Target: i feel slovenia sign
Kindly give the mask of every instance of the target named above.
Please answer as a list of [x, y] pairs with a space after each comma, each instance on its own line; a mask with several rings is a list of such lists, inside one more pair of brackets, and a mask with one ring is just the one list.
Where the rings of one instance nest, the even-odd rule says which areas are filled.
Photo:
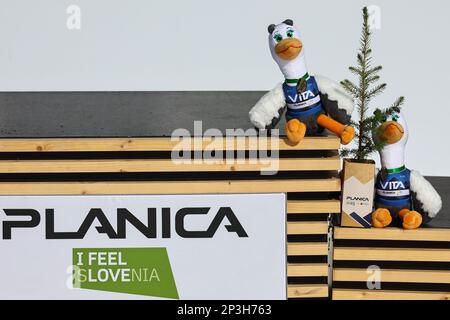
[[1, 239], [0, 244], [0, 299], [252, 299], [286, 299], [286, 198], [284, 194], [241, 195], [204, 195], [92, 196], [0, 196]]

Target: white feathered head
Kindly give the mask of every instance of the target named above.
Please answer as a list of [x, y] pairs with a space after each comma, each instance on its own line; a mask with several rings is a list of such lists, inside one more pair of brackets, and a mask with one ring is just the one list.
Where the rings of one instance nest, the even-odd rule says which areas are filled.
[[406, 120], [397, 107], [389, 115], [385, 116], [381, 124], [373, 133], [374, 140], [380, 140], [385, 144], [380, 151], [381, 163], [384, 168], [393, 169], [405, 165], [405, 149], [409, 135], [408, 126]]
[[286, 78], [300, 78], [307, 72], [304, 54], [304, 46], [302, 40], [301, 40], [299, 31], [295, 28], [292, 20], [289, 19], [277, 25], [271, 24], [268, 28], [269, 35], [268, 38], [269, 47], [273, 58]]
[[393, 145], [400, 146], [404, 147], [407, 143], [409, 134], [408, 129], [407, 123], [405, 117], [401, 114], [400, 109], [396, 108], [396, 109], [382, 120], [382, 123], [376, 131], [377, 138], [382, 140], [388, 146]]
[[300, 38], [300, 35], [298, 31], [293, 25], [293, 21], [289, 19], [277, 25], [272, 24], [268, 28], [269, 35], [268, 39], [269, 41], [269, 45], [273, 58], [279, 63], [286, 63], [299, 57], [303, 52], [303, 44]]

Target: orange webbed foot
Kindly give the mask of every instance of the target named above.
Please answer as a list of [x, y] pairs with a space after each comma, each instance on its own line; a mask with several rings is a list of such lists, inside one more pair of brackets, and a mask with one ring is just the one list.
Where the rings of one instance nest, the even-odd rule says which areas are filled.
[[341, 142], [341, 144], [346, 145], [350, 143], [354, 139], [355, 135], [355, 129], [351, 126], [346, 126], [340, 136]]
[[406, 209], [401, 209], [398, 214], [398, 215], [401, 220], [403, 220], [404, 216], [411, 211], [411, 210], [404, 208]]
[[293, 120], [288, 121], [285, 128], [286, 134], [288, 138], [289, 141], [294, 144], [298, 144], [301, 140], [302, 141], [305, 136], [306, 132], [306, 125], [298, 120], [299, 119], [291, 119]]
[[392, 217], [389, 210], [388, 210], [384, 208], [378, 208], [372, 215], [372, 225], [376, 228], [383, 228], [389, 226], [392, 222]]
[[404, 214], [403, 218], [403, 222], [402, 224], [404, 229], [406, 229], [410, 230], [419, 228], [421, 226], [423, 219], [422, 220], [422, 215], [416, 211], [409, 211]]

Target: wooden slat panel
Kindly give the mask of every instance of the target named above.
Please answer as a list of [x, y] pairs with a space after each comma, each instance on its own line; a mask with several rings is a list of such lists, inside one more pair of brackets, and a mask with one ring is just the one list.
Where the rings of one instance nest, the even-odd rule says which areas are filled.
[[450, 262], [450, 249], [422, 249], [400, 248], [359, 248], [335, 247], [334, 252], [334, 260], [368, 260], [391, 261], [435, 261]]
[[290, 235], [315, 234], [327, 234], [328, 232], [328, 223], [326, 222], [288, 222], [287, 231], [289, 236]]
[[416, 230], [405, 230], [398, 228], [375, 229], [375, 228], [370, 229], [354, 228], [341, 228], [337, 227], [334, 231], [334, 239], [377, 240], [385, 240], [426, 241], [450, 241], [450, 229], [430, 229], [424, 228]]
[[342, 289], [333, 289], [332, 296], [333, 300], [450, 300], [450, 293], [446, 292], [428, 292], [406, 291], [400, 291], [394, 290], [390, 291], [384, 290], [364, 290]]
[[293, 263], [294, 264], [288, 264], [288, 276], [291, 277], [321, 277], [328, 276], [328, 265], [326, 264], [300, 264], [302, 263], [297, 264]]
[[288, 285], [288, 298], [319, 298], [328, 297], [328, 286], [326, 285]]
[[340, 213], [340, 200], [289, 200], [287, 207], [288, 214], [294, 214], [313, 213], [311, 214], [320, 213]]
[[304, 243], [288, 243], [288, 256], [304, 256], [308, 255], [317, 256], [328, 255], [328, 245], [326, 242], [322, 243], [312, 243], [306, 242]]
[[92, 194], [188, 194], [239, 193], [264, 193], [303, 192], [315, 192], [340, 191], [340, 180], [336, 178], [330, 178], [328, 179], [301, 179], [275, 180], [235, 180], [191, 181], [135, 181], [91, 182], [0, 182], [0, 195], [52, 195], [65, 194], [69, 195]]
[[182, 164], [174, 162], [170, 159], [128, 160], [36, 160], [6, 160], [0, 161], [0, 173], [59, 173], [94, 172], [207, 172], [205, 171], [218, 172], [249, 171], [271, 170], [284, 171], [317, 171], [321, 170], [326, 171], [339, 170], [340, 166], [340, 159], [336, 157], [325, 158], [269, 159], [251, 163], [246, 158], [245, 163], [240, 163], [235, 160], [234, 163], [225, 163], [226, 159], [221, 163], [216, 163], [205, 161], [197, 164], [193, 163]]
[[[450, 272], [447, 270], [443, 271], [431, 270], [413, 270], [381, 269], [381, 281], [384, 282], [429, 283], [450, 283]], [[357, 269], [335, 268], [333, 271], [333, 281], [367, 281], [369, 275], [367, 273], [365, 269]]]
[[[47, 139], [0, 139], [0, 152], [61, 152], [110, 151], [172, 151], [179, 141], [171, 141], [170, 137], [160, 138], [156, 138], [151, 138], [64, 138], [55, 139], [51, 138]], [[195, 138], [187, 141], [187, 145], [191, 144], [193, 150], [203, 150], [214, 141], [214, 149], [218, 150], [219, 146], [223, 146], [223, 150], [235, 150], [239, 149], [254, 150], [261, 150], [269, 146], [270, 148], [270, 143], [262, 137], [259, 141], [255, 138], [230, 138], [229, 139], [219, 138], [212, 140]], [[279, 146], [274, 149], [285, 150], [337, 150], [340, 146], [340, 141], [337, 137], [307, 137], [302, 142], [295, 146], [290, 145], [284, 138], [277, 139]]]

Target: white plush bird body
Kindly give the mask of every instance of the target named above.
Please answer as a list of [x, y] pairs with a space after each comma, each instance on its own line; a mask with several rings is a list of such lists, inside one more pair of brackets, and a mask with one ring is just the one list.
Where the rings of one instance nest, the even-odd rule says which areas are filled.
[[251, 122], [259, 129], [271, 129], [275, 127], [286, 109], [286, 118], [287, 122], [285, 130], [289, 140], [295, 144], [301, 141], [305, 135], [317, 135], [327, 129], [340, 137], [343, 144], [349, 144], [354, 137], [355, 131], [349, 124], [354, 105], [352, 97], [348, 96], [340, 85], [324, 77], [316, 76], [310, 76], [307, 70], [303, 45], [298, 31], [293, 25], [292, 20], [287, 20], [278, 25], [270, 25], [268, 29], [269, 33], [268, 41], [272, 56], [276, 62], [284, 76], [285, 80], [261, 98], [251, 110], [249, 114]]
[[375, 205], [377, 209], [374, 213], [373, 218], [383, 220], [388, 211], [391, 217], [387, 220], [392, 220], [394, 225], [402, 225], [407, 229], [414, 229], [428, 222], [438, 214], [442, 207], [442, 201], [440, 196], [430, 183], [417, 171], [407, 169], [405, 165], [405, 150], [409, 135], [408, 127], [405, 117], [401, 114], [398, 108], [393, 113], [384, 119], [382, 125], [374, 132], [374, 139], [380, 139], [384, 141], [385, 145], [380, 152], [382, 168], [378, 174], [376, 180], [376, 192]]

